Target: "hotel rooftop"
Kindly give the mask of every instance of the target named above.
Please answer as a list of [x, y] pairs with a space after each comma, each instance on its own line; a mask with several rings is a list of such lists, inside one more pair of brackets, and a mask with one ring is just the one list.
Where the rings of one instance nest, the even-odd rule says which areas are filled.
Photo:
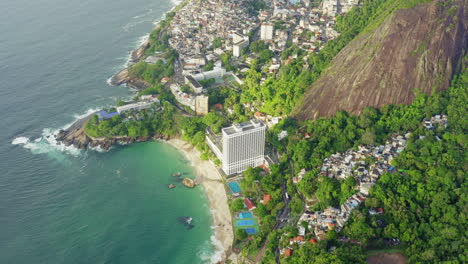
[[224, 128], [221, 130], [227, 135], [232, 135], [240, 132], [244, 132], [249, 130], [265, 126], [263, 123], [258, 120], [254, 119], [253, 119], [248, 122], [238, 124], [234, 124], [230, 127]]

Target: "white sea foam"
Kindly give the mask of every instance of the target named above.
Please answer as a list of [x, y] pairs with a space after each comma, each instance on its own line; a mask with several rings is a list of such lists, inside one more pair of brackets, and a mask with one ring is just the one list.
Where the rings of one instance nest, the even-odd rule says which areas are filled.
[[[207, 241], [201, 245], [197, 253], [197, 255], [203, 262], [204, 263], [218, 263], [222, 261], [224, 250], [224, 249], [221, 242], [217, 239], [216, 239], [215, 235], [210, 236], [210, 241]], [[214, 227], [211, 228], [214, 229]]]
[[25, 137], [21, 137], [15, 138], [12, 142], [12, 144], [21, 146], [26, 149], [30, 150], [34, 154], [45, 154], [45, 153], [49, 154], [53, 157], [59, 159], [63, 159], [63, 156], [57, 155], [61, 152], [72, 155], [72, 156], [76, 156], [80, 155], [81, 151], [73, 146], [66, 146], [62, 144], [57, 144], [54, 135], [50, 134], [51, 129], [44, 129], [42, 137], [37, 138], [33, 140]]
[[[121, 65], [114, 68], [115, 71], [120, 71], [121, 69], [128, 68], [131, 62], [132, 58], [132, 52], [129, 52], [127, 56], [121, 58], [122, 60], [125, 59], [125, 62]], [[132, 46], [132, 49], [136, 49], [143, 45], [149, 38], [150, 34], [146, 34], [138, 38]], [[112, 76], [108, 78], [106, 82], [110, 85], [111, 85], [111, 81], [113, 77], [114, 76]]]
[[81, 114], [77, 114], [73, 115], [74, 121], [61, 127], [57, 129], [47, 128], [43, 129], [40, 137], [33, 139], [21, 136], [16, 138], [12, 140], [11, 144], [23, 146], [23, 148], [28, 149], [34, 154], [41, 154], [48, 153], [55, 158], [62, 159], [64, 158], [56, 154], [61, 153], [65, 153], [74, 156], [80, 155], [83, 151], [76, 148], [72, 145], [71, 146], [67, 146], [62, 143], [57, 141], [55, 137], [59, 132], [61, 130], [69, 128], [72, 124], [78, 120], [83, 118], [99, 110], [101, 108], [92, 108]]
[[140, 24], [148, 22], [150, 22], [153, 20], [150, 18], [145, 18], [152, 13], [152, 9], [151, 8], [148, 12], [139, 16], [135, 16], [134, 19], [138, 19], [139, 20], [134, 20], [129, 22], [125, 25], [121, 28], [123, 28], [125, 32], [129, 32], [132, 28]]
[[65, 125], [61, 127], [54, 131], [53, 130], [54, 135], [58, 133], [60, 130], [64, 130], [68, 128], [74, 124], [74, 123], [80, 119], [84, 118], [106, 107], [94, 107], [96, 108], [91, 108], [87, 110], [83, 113], [77, 114], [73, 114], [73, 116], [74, 120], [72, 122]]
[[212, 235], [211, 238], [211, 243], [215, 248], [216, 249], [213, 253], [210, 258], [210, 263], [218, 263], [221, 261], [222, 261], [223, 254], [225, 250], [221, 242], [221, 241], [218, 240], [215, 235]]
[[[218, 263], [222, 261], [224, 252], [225, 252], [225, 249], [221, 241], [216, 238], [216, 227], [217, 226], [213, 225], [209, 228], [211, 228], [213, 233], [214, 233], [210, 238], [209, 244], [207, 245], [202, 246], [202, 248], [199, 252], [199, 257], [204, 261], [211, 263]], [[216, 210], [214, 209], [210, 209], [210, 213], [214, 216], [216, 212]]]
[[27, 143], [28, 143], [29, 139], [30, 138], [24, 137], [18, 137], [14, 139], [11, 144], [16, 145], [23, 145]]
[[103, 149], [99, 146], [95, 146], [97, 147], [89, 147], [89, 149], [100, 153], [104, 153], [107, 152], [107, 151]]
[[74, 122], [78, 121], [78, 120], [86, 117], [100, 110], [105, 107], [94, 107], [96, 108], [91, 108], [85, 111], [84, 113], [80, 114], [75, 114], [72, 116], [76, 119], [75, 120]]
[[112, 86], [112, 79], [114, 76], [114, 75], [110, 77], [106, 80], [106, 83], [110, 86]]
[[177, 6], [183, 2], [183, 0], [171, 0], [172, 3], [176, 6]]
[[153, 10], [151, 7], [148, 11], [140, 15], [134, 16], [133, 19], [137, 19], [150, 15], [153, 11]]

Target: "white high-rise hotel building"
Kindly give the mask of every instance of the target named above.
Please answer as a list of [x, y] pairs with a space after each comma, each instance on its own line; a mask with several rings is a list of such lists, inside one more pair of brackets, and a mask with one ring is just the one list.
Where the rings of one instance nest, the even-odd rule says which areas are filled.
[[249, 167], [255, 167], [264, 164], [266, 126], [260, 121], [254, 119], [248, 122], [239, 124], [235, 124], [230, 127], [224, 128], [223, 127], [220, 142], [216, 142], [216, 140], [207, 135], [207, 140], [208, 144], [217, 156], [222, 162], [222, 168], [226, 175], [230, 175], [243, 172]]

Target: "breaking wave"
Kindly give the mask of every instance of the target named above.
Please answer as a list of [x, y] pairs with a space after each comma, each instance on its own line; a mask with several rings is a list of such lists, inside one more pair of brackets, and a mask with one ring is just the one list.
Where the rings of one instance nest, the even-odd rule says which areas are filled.
[[171, 0], [172, 3], [176, 6], [182, 3], [184, 1], [180, 0]]
[[69, 154], [73, 156], [80, 156], [81, 151], [73, 146], [66, 146], [63, 144], [57, 142], [54, 136], [55, 135], [51, 129], [47, 128], [42, 131], [42, 136], [33, 140], [29, 138], [25, 137], [18, 137], [12, 140], [12, 144], [21, 146], [26, 149], [30, 150], [34, 154], [49, 154], [55, 158], [61, 159], [62, 157], [57, 156], [56, 154], [61, 152], [64, 153]]
[[[218, 240], [215, 235], [210, 236], [210, 241], [206, 241], [201, 247], [198, 252], [197, 255], [204, 263], [212, 263], [212, 264], [221, 262], [223, 258], [224, 249], [222, 245], [221, 241]], [[214, 230], [215, 228], [214, 226], [210, 227]]]
[[61, 127], [57, 129], [47, 128], [43, 129], [40, 137], [34, 139], [22, 136], [17, 137], [12, 140], [11, 144], [21, 146], [26, 149], [30, 150], [34, 154], [43, 154], [47, 153], [56, 158], [63, 158], [56, 155], [58, 153], [65, 153], [74, 156], [79, 156], [83, 152], [72, 145], [71, 146], [67, 146], [62, 143], [57, 141], [55, 137], [60, 131], [68, 128], [75, 122], [99, 110], [101, 108], [93, 108], [88, 110], [82, 114], [77, 114], [73, 115], [74, 121]]
[[153, 12], [153, 10], [151, 7], [148, 11], [140, 15], [134, 16], [133, 19], [138, 19], [146, 16], [149, 15]]

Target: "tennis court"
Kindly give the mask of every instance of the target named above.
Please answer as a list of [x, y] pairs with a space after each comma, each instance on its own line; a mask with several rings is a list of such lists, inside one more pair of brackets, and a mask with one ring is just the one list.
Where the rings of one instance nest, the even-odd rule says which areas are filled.
[[236, 182], [229, 182], [228, 185], [231, 190], [231, 193], [237, 193], [241, 191], [241, 189], [238, 183]]
[[253, 235], [259, 232], [259, 226], [257, 220], [258, 219], [253, 218], [253, 216], [251, 212], [243, 212], [239, 214], [245, 214], [242, 216], [247, 216], [245, 217], [252, 215], [252, 217], [251, 219], [241, 218], [240, 220], [234, 221], [234, 229], [236, 230], [240, 229], [244, 229], [249, 235]]
[[250, 212], [242, 212], [239, 214], [239, 218], [242, 219], [244, 219], [253, 218], [253, 214]]
[[250, 226], [254, 225], [255, 221], [254, 223], [254, 220], [238, 220], [237, 223], [238, 226]]
[[244, 229], [247, 233], [247, 234], [251, 235], [249, 234], [256, 234], [256, 229], [254, 228], [244, 228]]

